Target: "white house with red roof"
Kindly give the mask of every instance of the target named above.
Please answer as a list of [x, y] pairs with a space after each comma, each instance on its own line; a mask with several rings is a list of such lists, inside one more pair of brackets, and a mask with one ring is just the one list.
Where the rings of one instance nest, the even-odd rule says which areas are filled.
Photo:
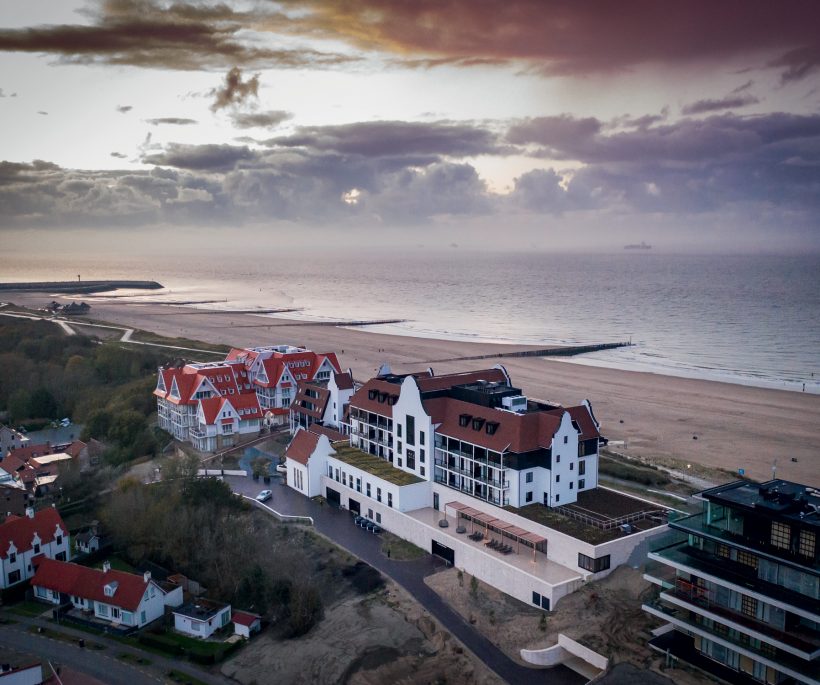
[[26, 515], [22, 517], [11, 515], [0, 527], [0, 588], [4, 589], [26, 581], [34, 575], [34, 560], [41, 558], [55, 559], [64, 561], [70, 558], [70, 533], [55, 507], [48, 507], [35, 512], [33, 508], [26, 509]]
[[602, 576], [627, 560], [644, 538], [662, 531], [666, 519], [663, 506], [598, 487], [598, 448], [605, 440], [588, 401], [569, 407], [527, 397], [513, 385], [504, 367], [437, 376], [431, 371], [398, 376], [385, 369], [354, 392], [349, 402], [349, 435], [332, 441], [314, 424], [298, 429], [286, 452], [288, 485], [308, 496], [322, 495], [330, 502], [354, 512], [511, 595], [546, 610], [589, 578]]
[[352, 372], [349, 368], [345, 373], [333, 372], [328, 380], [302, 380], [297, 385], [296, 396], [290, 406], [290, 431], [294, 434], [299, 427], [306, 428], [316, 424], [331, 428], [342, 432], [346, 431], [344, 416], [355, 388]]
[[131, 628], [140, 628], [163, 616], [165, 606], [180, 606], [183, 601], [182, 587], [164, 588], [151, 578], [151, 573], [135, 574], [112, 570], [108, 562], [104, 562], [102, 570], [50, 559], [40, 559], [36, 565], [36, 572], [30, 582], [36, 599], [55, 605], [71, 604], [74, 608], [92, 614], [96, 619], [109, 622], [118, 627]]
[[234, 625], [234, 633], [244, 638], [249, 639], [253, 633], [261, 631], [261, 616], [250, 612], [234, 610], [231, 617]]
[[190, 442], [202, 450], [210, 451], [235, 444], [241, 436], [258, 433], [264, 419], [274, 426], [286, 423], [290, 404], [294, 398], [297, 384], [300, 380], [326, 380], [339, 370], [335, 353], [319, 354], [305, 349], [287, 346], [232, 349], [224, 361], [212, 363], [192, 363], [179, 367], [159, 368], [154, 394], [157, 399], [158, 425], [179, 440]]

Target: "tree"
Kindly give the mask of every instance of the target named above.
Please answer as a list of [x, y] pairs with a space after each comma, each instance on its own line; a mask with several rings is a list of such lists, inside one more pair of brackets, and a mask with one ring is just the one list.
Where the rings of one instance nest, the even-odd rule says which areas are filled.
[[133, 410], [128, 410], [120, 413], [113, 417], [108, 433], [108, 437], [122, 447], [126, 448], [133, 447], [142, 433], [147, 429], [147, 424], [145, 416]]
[[478, 592], [478, 582], [476, 577], [472, 575], [470, 583], [470, 593], [474, 599], [477, 598]]
[[102, 440], [106, 439], [112, 423], [112, 417], [111, 413], [104, 409], [99, 409], [91, 412], [88, 417], [85, 423], [81, 439], [85, 441], [91, 438]]
[[8, 401], [8, 411], [16, 422], [29, 417], [28, 413], [30, 404], [30, 393], [23, 388], [19, 388], [12, 393]]
[[316, 588], [311, 585], [293, 586], [290, 594], [289, 609], [289, 631], [291, 637], [298, 637], [308, 632], [323, 616], [323, 608], [321, 598]]
[[35, 418], [58, 418], [59, 408], [57, 402], [51, 393], [43, 387], [39, 387], [32, 393], [29, 401], [28, 416]]

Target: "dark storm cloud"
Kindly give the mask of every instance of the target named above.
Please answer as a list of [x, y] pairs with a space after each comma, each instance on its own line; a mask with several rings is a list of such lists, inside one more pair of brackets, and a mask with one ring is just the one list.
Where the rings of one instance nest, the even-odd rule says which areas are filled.
[[187, 118], [167, 117], [146, 119], [146, 122], [152, 125], [192, 125], [198, 123], [196, 120]]
[[215, 112], [230, 105], [240, 106], [250, 99], [258, 97], [259, 75], [258, 73], [243, 82], [241, 71], [238, 67], [233, 67], [226, 75], [224, 84], [220, 87], [212, 90], [210, 95], [214, 97], [214, 101], [211, 106], [211, 110]]
[[756, 97], [749, 94], [739, 94], [735, 95], [731, 95], [718, 99], [702, 99], [685, 105], [681, 108], [681, 112], [686, 115], [694, 115], [707, 113], [729, 109], [735, 109], [759, 103], [761, 101]]
[[457, 124], [446, 122], [430, 122], [379, 121], [338, 125], [301, 127], [292, 135], [273, 138], [265, 142], [271, 146], [294, 147], [303, 147], [308, 149], [374, 157], [413, 155], [441, 155], [459, 157], [487, 154], [500, 154], [511, 149], [500, 145], [497, 136], [489, 130], [468, 124]]
[[133, 109], [133, 106], [127, 105], [116, 106], [116, 111], [123, 114], [127, 113]]
[[290, 3], [308, 10], [288, 25], [291, 29], [334, 37], [342, 36], [362, 48], [394, 52], [423, 67], [441, 64], [497, 63], [507, 60], [524, 60], [551, 74], [580, 74], [619, 71], [641, 64], [683, 65], [746, 58], [753, 67], [759, 62], [751, 56], [782, 53], [772, 66], [787, 68], [785, 78], [799, 78], [816, 65], [820, 38], [816, 28], [820, 23], [820, 5], [810, 0], [784, 0], [774, 3], [769, 0], [692, 0], [680, 3], [660, 3], [649, 0], [624, 0], [620, 2], [578, 2], [574, 0], [511, 0], [501, 3], [494, 0], [420, 0], [404, 3], [376, 0], [341, 3], [331, 0]]
[[203, 171], [224, 171], [234, 168], [238, 161], [252, 159], [255, 155], [245, 146], [215, 145], [185, 145], [172, 143], [163, 152], [143, 157], [143, 162], [163, 166], [169, 166], [184, 169]]
[[[781, 83], [785, 84], [802, 79], [811, 73], [815, 73], [820, 65], [820, 46], [816, 42], [812, 45], [802, 46], [789, 51], [771, 62], [770, 66], [778, 68], [785, 68], [781, 75]], [[815, 17], [816, 21], [820, 19]]]
[[230, 117], [234, 125], [238, 128], [244, 129], [257, 127], [261, 128], [274, 127], [293, 117], [290, 113], [282, 110], [268, 110], [270, 111], [252, 112], [249, 113], [236, 111], [231, 113]]
[[179, 3], [168, 4], [151, 0], [101, 0], [85, 13], [92, 23], [88, 25], [47, 25], [17, 29], [0, 29], [0, 51], [52, 54], [69, 63], [98, 63], [187, 70], [223, 68], [236, 65], [287, 68], [313, 67], [322, 68], [351, 62], [352, 57], [304, 48], [292, 49], [270, 48], [244, 41], [238, 34], [244, 30], [277, 31], [280, 24], [288, 22], [287, 18], [277, 12], [260, 7], [248, 12], [235, 11], [225, 4], [207, 5]]

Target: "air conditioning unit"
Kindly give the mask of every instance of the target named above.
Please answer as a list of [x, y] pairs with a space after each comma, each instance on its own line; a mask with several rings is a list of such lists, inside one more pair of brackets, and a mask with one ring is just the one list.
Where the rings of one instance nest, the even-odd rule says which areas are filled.
[[525, 412], [527, 408], [527, 397], [523, 395], [506, 396], [502, 398], [502, 405], [505, 409], [516, 412], [521, 413]]

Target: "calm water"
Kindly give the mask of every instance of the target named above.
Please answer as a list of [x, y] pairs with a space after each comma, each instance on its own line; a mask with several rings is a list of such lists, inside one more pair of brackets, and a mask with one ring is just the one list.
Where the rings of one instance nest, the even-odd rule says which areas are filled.
[[403, 252], [355, 251], [318, 254], [279, 252], [263, 259], [162, 257], [157, 261], [121, 258], [94, 263], [81, 259], [66, 261], [25, 259], [0, 267], [0, 280], [69, 279], [79, 271], [85, 278], [155, 278], [168, 288], [160, 296], [140, 297], [147, 301], [190, 299], [225, 299], [220, 303], [197, 305], [205, 308], [298, 307], [304, 311], [286, 316], [310, 319], [408, 319], [407, 323], [371, 327], [376, 331], [421, 336], [517, 343], [604, 342], [632, 339], [635, 347], [586, 355], [571, 362], [641, 370], [774, 387], [820, 393], [820, 256], [705, 256], [622, 253], [609, 255], [501, 254], [469, 252], [458, 249], [437, 252], [420, 250]]

